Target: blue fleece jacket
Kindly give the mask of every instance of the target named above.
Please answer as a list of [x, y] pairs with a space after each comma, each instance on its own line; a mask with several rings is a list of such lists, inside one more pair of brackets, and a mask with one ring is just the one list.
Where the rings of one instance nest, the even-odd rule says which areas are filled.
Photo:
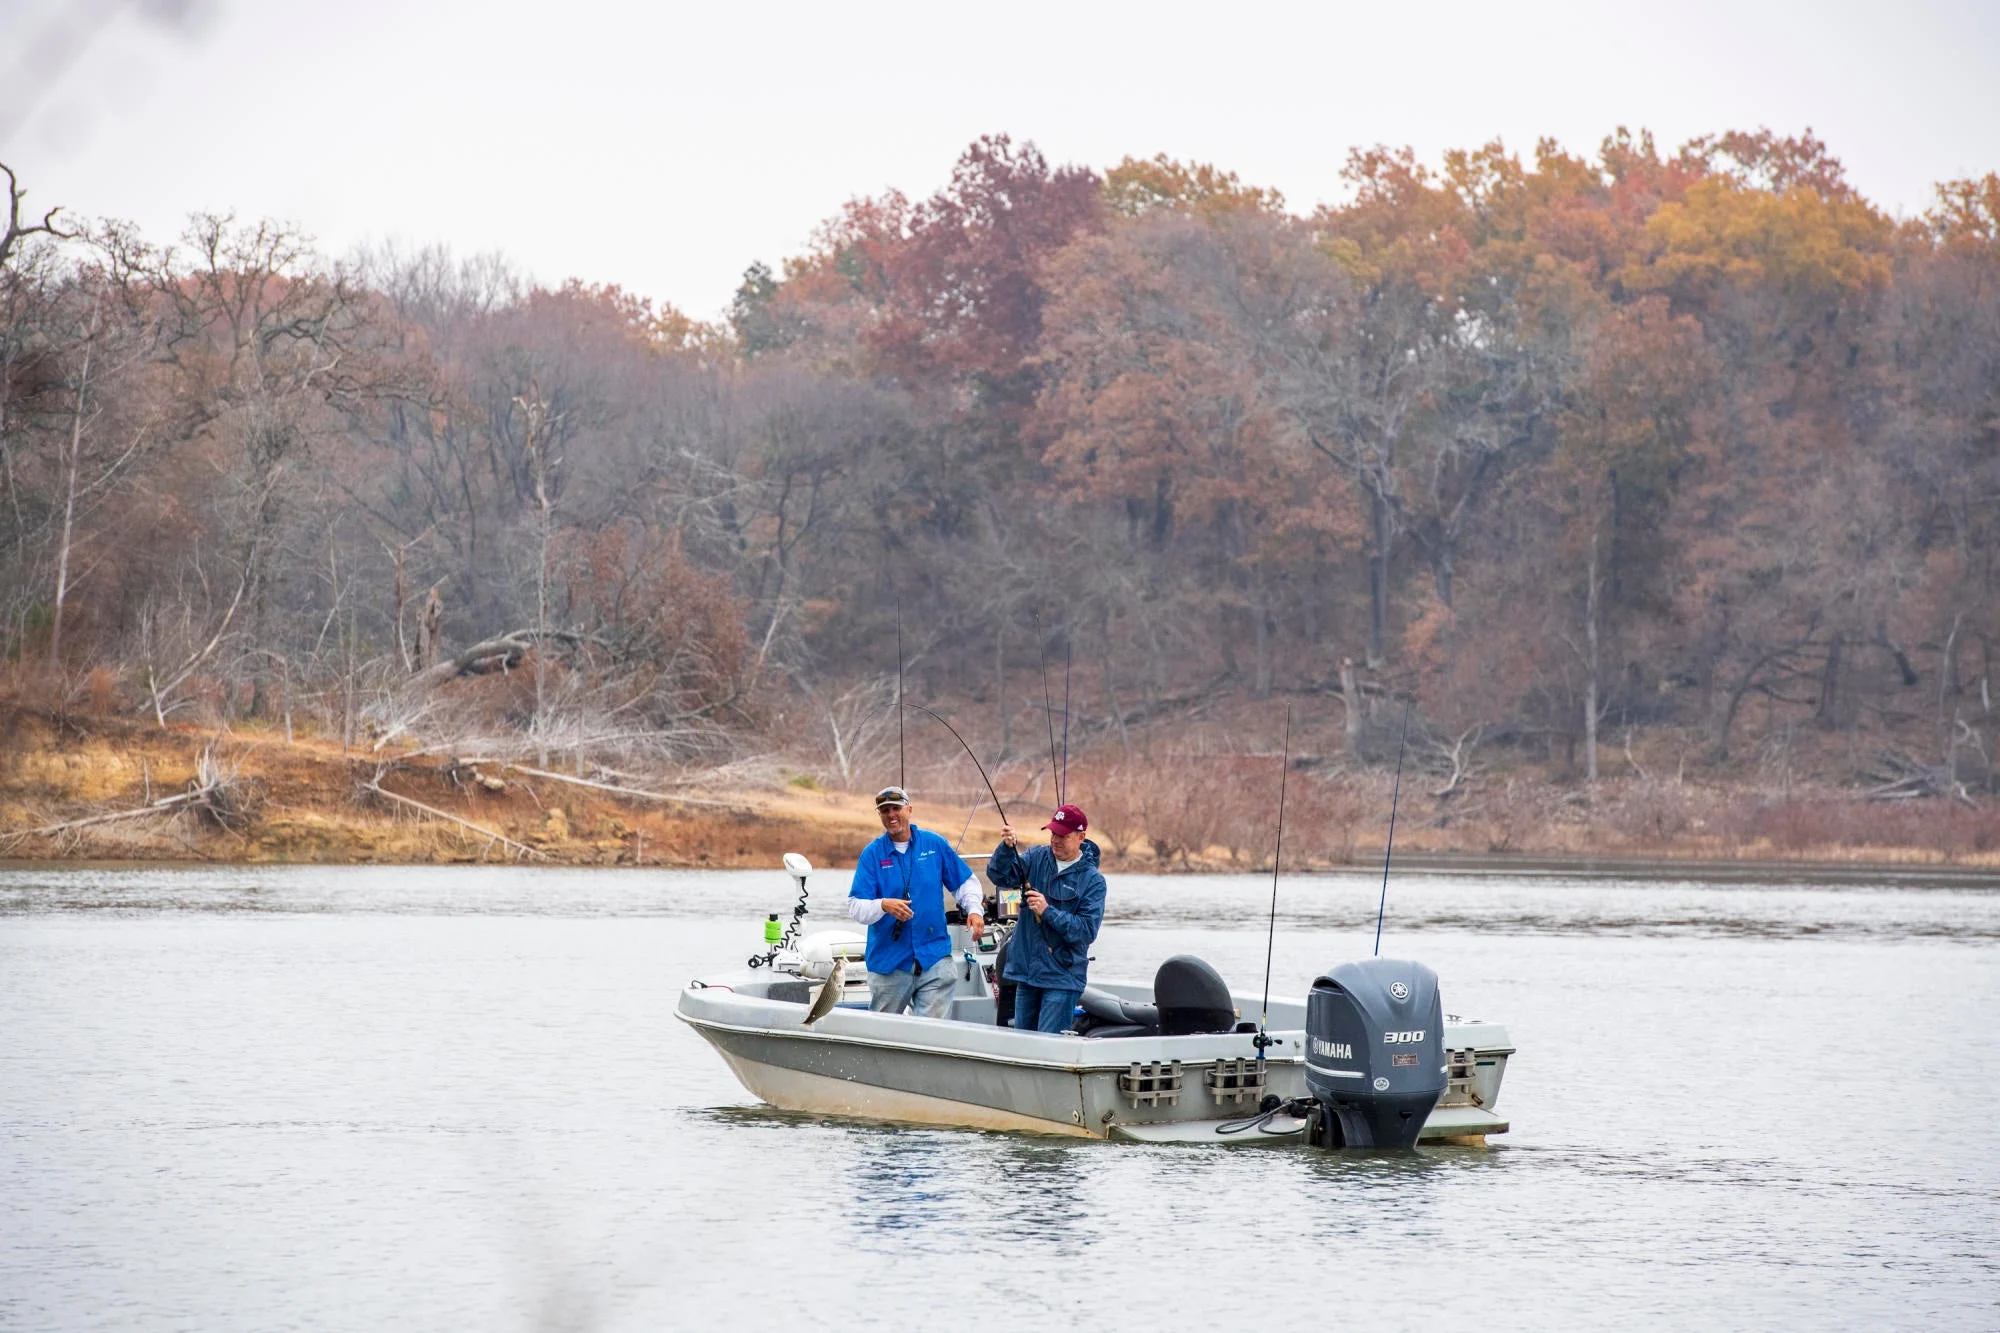
[[1031, 888], [1043, 894], [1048, 904], [1040, 918], [1024, 906], [1011, 943], [1005, 977], [1014, 983], [1055, 990], [1081, 990], [1087, 983], [1088, 949], [1101, 927], [1107, 891], [1106, 881], [1098, 869], [1099, 848], [1087, 838], [1082, 844], [1079, 858], [1067, 871], [1059, 874], [1054, 855], [1047, 846], [1033, 846], [1023, 854], [1001, 842], [988, 862], [988, 876], [996, 888]]

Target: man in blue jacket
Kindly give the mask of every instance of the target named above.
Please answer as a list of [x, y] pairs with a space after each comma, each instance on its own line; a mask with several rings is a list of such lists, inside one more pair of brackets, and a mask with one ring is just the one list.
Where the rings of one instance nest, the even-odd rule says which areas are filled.
[[1089, 821], [1076, 805], [1062, 804], [1044, 827], [1050, 832], [1050, 845], [1020, 852], [1012, 826], [1003, 826], [1003, 840], [989, 860], [988, 875], [997, 888], [1025, 887], [1022, 916], [1010, 943], [1005, 978], [1015, 983], [1015, 1029], [1059, 1033], [1072, 1027], [1074, 1009], [1087, 982], [1088, 949], [1100, 930], [1107, 891], [1106, 881], [1098, 869], [1099, 848], [1083, 836]]
[[869, 928], [865, 956], [872, 1010], [901, 1014], [906, 1008], [923, 1017], [946, 1018], [955, 978], [944, 898], [949, 892], [964, 912], [973, 939], [983, 931], [981, 892], [974, 873], [943, 837], [912, 825], [913, 804], [903, 787], [889, 787], [876, 794], [876, 807], [885, 833], [867, 845], [860, 857], [850, 886], [849, 916]]

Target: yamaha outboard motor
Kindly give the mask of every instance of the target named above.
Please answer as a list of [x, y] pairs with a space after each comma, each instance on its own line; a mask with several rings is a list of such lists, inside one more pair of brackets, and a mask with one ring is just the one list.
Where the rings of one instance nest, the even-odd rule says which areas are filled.
[[1420, 963], [1372, 958], [1340, 965], [1316, 980], [1307, 999], [1306, 1082], [1318, 1105], [1310, 1133], [1312, 1143], [1332, 1147], [1413, 1148], [1427, 1118], [1447, 1086], [1442, 1028], [1443, 1014], [1436, 973]]

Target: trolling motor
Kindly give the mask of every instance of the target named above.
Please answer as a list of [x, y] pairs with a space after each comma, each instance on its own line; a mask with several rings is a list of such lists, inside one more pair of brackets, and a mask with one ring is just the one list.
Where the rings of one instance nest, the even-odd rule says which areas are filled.
[[1317, 1146], [1390, 1149], [1414, 1148], [1426, 1120], [1448, 1085], [1442, 1037], [1443, 1013], [1436, 972], [1421, 963], [1374, 957], [1337, 966], [1314, 982], [1306, 1003], [1306, 1082], [1315, 1104], [1307, 1132], [1308, 1142]]
[[780, 931], [778, 914], [771, 913], [764, 924], [765, 940], [769, 947], [765, 952], [753, 955], [748, 960], [748, 966], [753, 969], [774, 964], [779, 952], [792, 947], [797, 943], [803, 918], [808, 912], [808, 894], [806, 882], [813, 868], [805, 856], [795, 852], [784, 853], [783, 861], [786, 871], [796, 882], [798, 897], [790, 920]]

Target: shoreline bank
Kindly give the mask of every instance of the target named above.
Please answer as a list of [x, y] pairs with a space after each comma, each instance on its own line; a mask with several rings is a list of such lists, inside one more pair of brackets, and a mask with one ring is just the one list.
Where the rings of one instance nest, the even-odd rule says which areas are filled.
[[[0, 864], [531, 864], [665, 868], [770, 868], [785, 851], [801, 851], [819, 865], [844, 866], [880, 828], [866, 795], [827, 789], [772, 762], [755, 772], [653, 790], [632, 779], [559, 773], [518, 760], [355, 749], [311, 738], [143, 725], [116, 719], [65, 720], [17, 709], [0, 712]], [[1967, 885], [2000, 884], [2000, 812], [1936, 801], [1894, 809], [1893, 840], [1869, 836], [1871, 807], [1849, 792], [1789, 792], [1780, 797], [1750, 788], [1608, 781], [1586, 794], [1573, 785], [1508, 783], [1474, 819], [1456, 810], [1405, 812], [1396, 832], [1397, 866], [1429, 873], [1604, 875], [1757, 880], [1811, 871], [1815, 879], [1929, 878]], [[1235, 847], [1185, 834], [1177, 841], [1107, 803], [1097, 837], [1108, 870], [1130, 873], [1271, 873], [1268, 828], [1234, 827]], [[1354, 872], [1381, 867], [1386, 820], [1365, 815], [1319, 816], [1298, 834], [1287, 816], [1285, 873]], [[1000, 835], [995, 812], [919, 795], [919, 822], [985, 851]], [[1386, 809], [1361, 774], [1350, 810]]]

